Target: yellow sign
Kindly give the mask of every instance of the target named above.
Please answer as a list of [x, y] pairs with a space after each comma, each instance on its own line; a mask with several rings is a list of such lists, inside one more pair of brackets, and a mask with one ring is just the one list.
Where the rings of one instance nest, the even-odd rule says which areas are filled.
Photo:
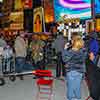
[[14, 3], [14, 8], [15, 10], [19, 10], [24, 8], [24, 0], [15, 0]]
[[96, 31], [99, 32], [100, 32], [100, 18], [97, 18], [96, 21]]
[[14, 12], [10, 14], [10, 20], [12, 23], [10, 25], [10, 29], [13, 30], [17, 30], [20, 29], [18, 30], [23, 29], [23, 24], [24, 20], [23, 16], [24, 18], [23, 13], [24, 12]]
[[64, 18], [63, 16], [63, 19], [65, 23], [70, 23], [68, 22], [72, 23], [76, 23], [81, 21], [80, 20], [79, 18]]
[[42, 27], [43, 29], [42, 25], [43, 27], [43, 8], [41, 7], [37, 8], [35, 8], [34, 11], [33, 15], [34, 14], [33, 27], [33, 32], [42, 32]]
[[94, 24], [93, 20], [87, 20], [86, 23], [86, 32], [89, 33], [93, 32], [94, 30]]

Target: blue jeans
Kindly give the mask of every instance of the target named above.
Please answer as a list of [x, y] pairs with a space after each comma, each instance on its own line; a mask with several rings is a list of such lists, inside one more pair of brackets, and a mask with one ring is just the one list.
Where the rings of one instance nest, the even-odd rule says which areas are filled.
[[20, 73], [21, 71], [22, 73], [25, 63], [25, 58], [23, 57], [16, 57], [16, 62], [15, 63], [16, 69], [15, 67], [16, 72]]
[[72, 98], [78, 99], [76, 100], [81, 100], [81, 86], [82, 78], [83, 74], [76, 71], [69, 71], [71, 72], [67, 72], [66, 75], [66, 79], [67, 83], [66, 81], [67, 85], [67, 96], [68, 100], [75, 100]]

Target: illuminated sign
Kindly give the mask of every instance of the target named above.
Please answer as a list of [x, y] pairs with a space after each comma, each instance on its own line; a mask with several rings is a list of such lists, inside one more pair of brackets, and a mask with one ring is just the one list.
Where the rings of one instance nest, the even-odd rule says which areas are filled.
[[32, 0], [15, 0], [14, 3], [14, 8], [15, 10], [19, 10], [22, 9], [23, 11], [24, 7], [26, 9], [31, 9], [32, 7]]
[[55, 17], [56, 21], [57, 21], [61, 20], [62, 16], [67, 15], [68, 18], [75, 18], [86, 19], [91, 18], [91, 0], [54, 0], [54, 5]]
[[10, 25], [10, 29], [13, 30], [17, 30], [20, 29], [18, 30], [23, 29], [23, 24], [24, 20], [23, 16], [23, 12], [12, 12], [10, 15], [10, 19], [12, 22]]
[[25, 10], [27, 8], [29, 8], [27, 9], [32, 8], [32, 0], [25, 0], [24, 2], [24, 6]]
[[44, 7], [44, 13], [45, 21], [46, 23], [53, 22], [54, 22], [54, 11], [53, 4], [53, 0], [44, 0], [43, 2], [42, 0]]
[[96, 31], [99, 32], [100, 32], [100, 18], [97, 18], [96, 21]]
[[37, 32], [43, 32], [45, 30], [44, 19], [44, 11], [42, 7], [39, 7], [34, 9], [34, 13], [33, 18], [34, 16], [33, 21], [33, 32], [39, 33]]
[[95, 14], [100, 14], [100, 0], [95, 0]]
[[24, 7], [24, 2], [21, 0], [15, 0], [14, 3], [14, 9], [17, 10], [25, 8]]
[[94, 24], [93, 20], [86, 20], [86, 33], [90, 33], [94, 31]]

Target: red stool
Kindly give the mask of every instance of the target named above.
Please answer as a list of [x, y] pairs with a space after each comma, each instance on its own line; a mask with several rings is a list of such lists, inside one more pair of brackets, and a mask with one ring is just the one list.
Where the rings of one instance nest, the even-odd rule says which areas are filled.
[[51, 100], [52, 93], [53, 85], [53, 81], [52, 76], [53, 76], [51, 71], [49, 70], [37, 70], [34, 72], [32, 73], [36, 75], [38, 76], [39, 76], [39, 77], [36, 82], [36, 83], [38, 87], [37, 100]]

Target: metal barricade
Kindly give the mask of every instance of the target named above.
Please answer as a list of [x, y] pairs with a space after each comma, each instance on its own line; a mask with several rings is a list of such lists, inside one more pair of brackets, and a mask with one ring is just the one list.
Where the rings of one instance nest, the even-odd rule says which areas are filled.
[[4, 58], [1, 54], [0, 56], [0, 86], [4, 85], [5, 83], [4, 77], [5, 78], [6, 77], [10, 77], [8, 78], [12, 81], [14, 81], [14, 78], [11, 78], [11, 74], [15, 74], [15, 56], [14, 55], [8, 58]]

